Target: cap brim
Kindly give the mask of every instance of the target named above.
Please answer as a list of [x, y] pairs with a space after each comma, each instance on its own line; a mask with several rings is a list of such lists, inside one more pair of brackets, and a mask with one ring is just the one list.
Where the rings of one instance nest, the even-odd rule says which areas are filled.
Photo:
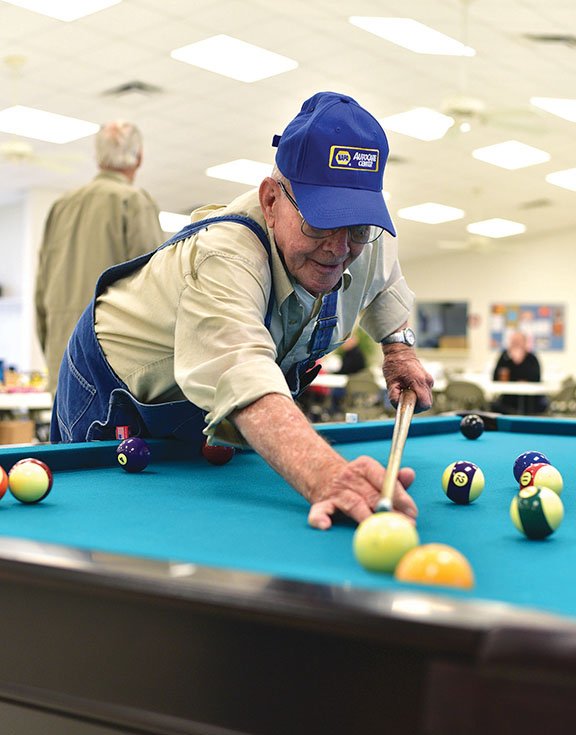
[[372, 191], [359, 189], [311, 185], [291, 181], [292, 188], [299, 208], [303, 216], [309, 224], [315, 227], [328, 229], [363, 224], [380, 226], [393, 236], [397, 235], [381, 191]]

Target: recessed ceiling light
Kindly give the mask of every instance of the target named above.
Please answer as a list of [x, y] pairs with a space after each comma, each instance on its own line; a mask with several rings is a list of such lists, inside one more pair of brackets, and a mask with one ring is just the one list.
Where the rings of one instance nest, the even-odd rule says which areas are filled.
[[576, 99], [563, 98], [531, 97], [530, 103], [535, 106], [557, 116], [572, 122], [576, 122]]
[[414, 52], [424, 54], [463, 56], [475, 56], [475, 50], [454, 39], [410, 18], [371, 17], [357, 16], [350, 16], [349, 23]]
[[496, 239], [524, 233], [527, 229], [523, 224], [505, 219], [497, 218], [490, 219], [469, 224], [466, 229], [470, 234], [474, 234]]
[[73, 21], [120, 3], [122, 0], [75, 0], [72, 2], [69, 0], [4, 0], [4, 1], [16, 6], [53, 18], [64, 21]]
[[571, 190], [576, 192], [576, 168], [572, 168], [548, 174], [545, 178], [546, 181], [557, 186]]
[[298, 67], [298, 63], [294, 60], [224, 34], [220, 34], [192, 44], [171, 51], [171, 57], [175, 59], [239, 81], [252, 82], [290, 71]]
[[405, 135], [425, 141], [430, 141], [442, 138], [446, 133], [448, 129], [454, 125], [454, 120], [453, 118], [428, 108], [420, 107], [405, 112], [385, 117], [379, 121], [386, 131], [390, 130]]
[[226, 163], [210, 167], [206, 171], [206, 175], [210, 177], [255, 186], [259, 185], [262, 180], [271, 174], [273, 165], [246, 159], [237, 159]]
[[164, 211], [159, 211], [159, 220], [161, 228], [164, 232], [171, 233], [179, 232], [183, 227], [191, 223], [190, 216], [172, 212]]
[[509, 170], [513, 170], [545, 162], [550, 160], [550, 156], [547, 152], [522, 143], [514, 140], [510, 140], [502, 143], [476, 149], [471, 153], [474, 158]]
[[101, 128], [98, 124], [29, 107], [18, 105], [0, 110], [0, 131], [43, 141], [61, 144], [77, 140], [96, 133]]
[[397, 213], [401, 218], [428, 224], [438, 224], [464, 218], [465, 212], [461, 209], [431, 202], [400, 209]]

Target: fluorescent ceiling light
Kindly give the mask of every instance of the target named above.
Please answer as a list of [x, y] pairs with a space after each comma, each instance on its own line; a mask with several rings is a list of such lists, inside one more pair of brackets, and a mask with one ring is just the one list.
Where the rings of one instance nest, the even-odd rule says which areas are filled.
[[117, 4], [122, 0], [74, 0], [73, 2], [70, 0], [4, 0], [4, 1], [16, 6], [53, 18], [64, 21], [73, 21]]
[[210, 177], [255, 186], [259, 185], [262, 180], [271, 174], [273, 165], [246, 159], [237, 159], [226, 163], [210, 167], [206, 171], [206, 175]]
[[220, 34], [192, 44], [171, 51], [171, 57], [178, 60], [239, 81], [252, 82], [290, 71], [298, 67], [298, 63], [294, 60], [224, 34]]
[[459, 41], [414, 20], [409, 18], [372, 17], [353, 16], [348, 18], [351, 24], [414, 52], [424, 54], [463, 56], [473, 56], [477, 53], [473, 48], [466, 46]]
[[438, 224], [464, 218], [465, 212], [461, 209], [431, 202], [400, 209], [397, 213], [399, 217], [410, 220], [428, 224]]
[[98, 124], [45, 111], [20, 105], [11, 107], [0, 110], [0, 131], [43, 141], [62, 144], [77, 140], [96, 133], [101, 128]]
[[166, 211], [159, 211], [159, 220], [161, 228], [164, 232], [171, 233], [175, 233], [181, 230], [185, 226], [191, 223], [190, 216]]
[[430, 141], [442, 138], [446, 133], [449, 128], [453, 126], [455, 122], [453, 118], [428, 108], [420, 107], [405, 112], [385, 117], [379, 121], [386, 131], [390, 130], [405, 135], [425, 141]]
[[562, 98], [533, 97], [529, 100], [532, 105], [537, 107], [557, 116], [572, 122], [576, 122], [576, 99]]
[[550, 160], [550, 155], [546, 152], [541, 150], [514, 140], [510, 140], [502, 143], [476, 149], [472, 152], [472, 156], [476, 159], [510, 170], [518, 169], [545, 162]]
[[474, 234], [496, 239], [524, 233], [526, 229], [525, 225], [517, 222], [499, 218], [490, 219], [469, 224], [466, 229], [470, 234]]
[[576, 168], [572, 168], [548, 174], [545, 178], [546, 181], [557, 186], [571, 190], [576, 192]]

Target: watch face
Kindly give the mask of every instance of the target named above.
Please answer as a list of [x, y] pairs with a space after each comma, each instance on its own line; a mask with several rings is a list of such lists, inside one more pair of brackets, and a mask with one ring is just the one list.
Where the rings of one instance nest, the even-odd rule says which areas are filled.
[[405, 329], [405, 338], [406, 342], [409, 346], [413, 346], [415, 343], [415, 333], [410, 328], [406, 328], [408, 329]]

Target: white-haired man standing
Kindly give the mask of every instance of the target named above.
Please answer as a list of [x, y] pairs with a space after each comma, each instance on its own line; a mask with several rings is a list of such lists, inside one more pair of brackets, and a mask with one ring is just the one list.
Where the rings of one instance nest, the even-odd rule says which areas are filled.
[[90, 301], [99, 275], [109, 267], [136, 257], [159, 245], [164, 239], [158, 218], [158, 207], [147, 192], [134, 186], [134, 178], [142, 162], [142, 136], [136, 125], [123, 121], [112, 121], [102, 126], [95, 139], [96, 158], [100, 171], [90, 183], [65, 195], [54, 203], [46, 222], [36, 278], [36, 311], [37, 331], [48, 369], [48, 390], [54, 394], [60, 365], [68, 339], [84, 309]]

